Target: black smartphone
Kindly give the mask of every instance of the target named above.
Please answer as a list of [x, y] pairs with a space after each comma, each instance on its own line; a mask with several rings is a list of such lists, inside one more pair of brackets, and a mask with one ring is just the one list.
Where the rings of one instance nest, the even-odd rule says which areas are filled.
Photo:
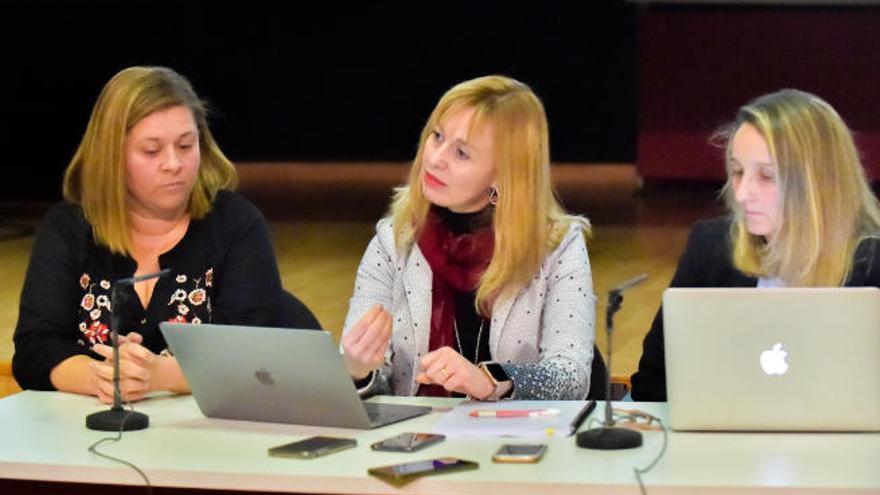
[[398, 482], [405, 481], [418, 476], [448, 472], [456, 471], [477, 469], [479, 465], [477, 462], [450, 457], [445, 457], [433, 459], [372, 468], [368, 469], [368, 474], [385, 478], [393, 482]]
[[313, 458], [356, 447], [357, 443], [356, 439], [317, 436], [290, 443], [270, 448], [268, 452], [270, 456], [300, 458]]
[[530, 445], [520, 444], [516, 445], [512, 444], [505, 444], [500, 447], [498, 451], [494, 454], [492, 458], [494, 462], [505, 463], [534, 463], [539, 461], [546, 451], [547, 447], [543, 444], [538, 444]]
[[409, 452], [417, 451], [444, 440], [445, 436], [441, 434], [423, 433], [402, 433], [398, 435], [372, 444], [371, 448], [376, 451]]

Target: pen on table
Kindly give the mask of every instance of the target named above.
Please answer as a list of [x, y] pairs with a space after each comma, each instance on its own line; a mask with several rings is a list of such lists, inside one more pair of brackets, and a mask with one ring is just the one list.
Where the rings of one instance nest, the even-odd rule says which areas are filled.
[[589, 415], [596, 407], [596, 400], [589, 400], [585, 405], [579, 412], [572, 421], [570, 428], [570, 434], [575, 433]]
[[506, 418], [529, 417], [555, 416], [559, 414], [559, 409], [546, 408], [548, 409], [538, 409], [516, 410], [508, 409], [486, 410], [477, 410], [471, 411], [469, 415], [476, 418]]

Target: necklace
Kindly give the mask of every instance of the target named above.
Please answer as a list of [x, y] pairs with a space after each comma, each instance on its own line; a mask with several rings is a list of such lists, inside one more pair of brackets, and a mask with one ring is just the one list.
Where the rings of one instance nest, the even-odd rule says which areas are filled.
[[[479, 354], [479, 348], [481, 340], [481, 336], [484, 324], [484, 321], [481, 317], [476, 343], [474, 354], [473, 363], [477, 365]], [[459, 352], [465, 358], [459, 335], [459, 332], [457, 323], [457, 319], [454, 318], [454, 327], [456, 340]]]

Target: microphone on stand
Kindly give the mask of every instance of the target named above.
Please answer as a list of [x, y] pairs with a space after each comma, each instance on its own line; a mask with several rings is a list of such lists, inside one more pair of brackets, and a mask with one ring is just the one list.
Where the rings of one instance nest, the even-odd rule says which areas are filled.
[[606, 324], [607, 346], [606, 350], [607, 362], [605, 408], [605, 418], [602, 427], [588, 430], [577, 434], [576, 442], [578, 446], [583, 448], [607, 450], [627, 449], [641, 446], [643, 442], [642, 436], [640, 432], [624, 428], [614, 427], [611, 402], [611, 375], [613, 316], [620, 309], [623, 299], [622, 292], [641, 283], [648, 278], [647, 274], [641, 274], [629, 280], [609, 291], [606, 313]]
[[114, 400], [111, 409], [90, 414], [86, 418], [86, 425], [88, 429], [103, 431], [126, 431], [141, 430], [149, 427], [149, 417], [145, 414], [133, 411], [126, 412], [123, 408], [119, 383], [119, 366], [118, 329], [121, 318], [121, 304], [119, 298], [119, 290], [123, 287], [131, 286], [138, 282], [166, 276], [170, 273], [170, 269], [166, 268], [161, 271], [134, 277], [123, 278], [116, 281], [111, 290], [111, 339], [113, 351], [113, 367]]

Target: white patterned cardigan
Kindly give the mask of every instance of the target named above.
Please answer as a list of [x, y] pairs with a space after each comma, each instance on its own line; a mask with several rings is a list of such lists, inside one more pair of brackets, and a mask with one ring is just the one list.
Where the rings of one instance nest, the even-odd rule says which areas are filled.
[[[547, 256], [531, 283], [512, 298], [498, 299], [491, 318], [489, 343], [492, 359], [501, 364], [514, 383], [513, 399], [568, 400], [585, 398], [589, 389], [594, 340], [595, 306], [590, 265], [582, 228], [574, 223], [557, 248]], [[391, 219], [378, 221], [376, 232], [360, 263], [344, 328], [346, 333], [373, 305], [380, 304], [393, 316], [393, 331], [386, 363], [359, 392], [369, 394], [416, 395], [419, 385], [414, 379], [419, 371], [419, 359], [428, 352], [432, 299], [432, 271], [416, 243], [407, 253], [397, 254]]]

